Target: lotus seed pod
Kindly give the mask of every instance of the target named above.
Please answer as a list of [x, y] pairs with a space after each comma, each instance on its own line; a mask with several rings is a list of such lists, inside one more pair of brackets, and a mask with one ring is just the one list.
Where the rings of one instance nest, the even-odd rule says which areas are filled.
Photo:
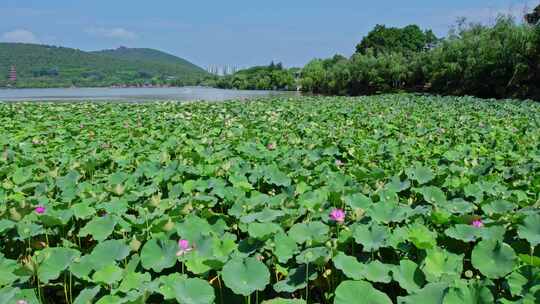
[[191, 213], [193, 209], [193, 206], [191, 202], [189, 203], [187, 203], [183, 208], [181, 212], [182, 214], [187, 215]]
[[141, 246], [141, 242], [139, 241], [134, 237], [133, 237], [132, 241], [130, 243], [130, 247], [132, 251], [137, 252], [138, 252]]
[[324, 279], [325, 278], [328, 278], [330, 275], [331, 277], [332, 271], [331, 269], [327, 269], [323, 274]]
[[58, 177], [58, 168], [53, 169], [55, 170], [49, 171], [49, 176], [53, 177], [54, 178]]
[[171, 158], [170, 154], [165, 151], [163, 151], [160, 155], [160, 162], [162, 163], [166, 163], [170, 161], [171, 159]]
[[358, 208], [354, 209], [354, 219], [357, 221], [364, 217], [365, 213], [365, 210], [361, 208]]
[[122, 184], [117, 184], [114, 189], [114, 193], [119, 196], [123, 195], [125, 191], [125, 186], [121, 185]]
[[161, 194], [156, 194], [151, 197], [150, 204], [155, 207], [158, 207], [161, 201]]
[[7, 180], [6, 179], [2, 185], [3, 188], [9, 190], [9, 189], [13, 189], [14, 185], [11, 181]]
[[9, 211], [10, 211], [11, 219], [14, 221], [20, 221], [22, 217], [21, 218], [21, 214], [15, 209], [17, 208], [10, 208]]
[[163, 230], [167, 232], [168, 232], [172, 231], [175, 227], [175, 225], [170, 218], [167, 223], [163, 226]]
[[22, 259], [23, 267], [27, 269], [31, 272], [34, 272], [35, 270], [35, 266], [31, 258], [32, 257], [26, 257]]
[[32, 240], [31, 243], [32, 248], [38, 250], [44, 249], [46, 247], [46, 243], [42, 241], [36, 240]]
[[70, 168], [72, 170], [74, 170], [80, 167], [80, 162], [77, 161], [73, 163]]

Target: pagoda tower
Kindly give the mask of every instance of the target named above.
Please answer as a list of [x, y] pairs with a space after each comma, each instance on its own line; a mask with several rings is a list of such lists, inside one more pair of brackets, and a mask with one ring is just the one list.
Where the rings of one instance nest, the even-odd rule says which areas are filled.
[[11, 69], [9, 75], [9, 81], [12, 82], [16, 82], [17, 80], [17, 73], [16, 68], [13, 64], [13, 66], [11, 66]]

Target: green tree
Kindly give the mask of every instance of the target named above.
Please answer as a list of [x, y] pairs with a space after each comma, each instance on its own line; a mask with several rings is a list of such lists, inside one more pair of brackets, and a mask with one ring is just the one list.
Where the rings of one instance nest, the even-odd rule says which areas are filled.
[[323, 87], [325, 80], [326, 74], [324, 66], [323, 61], [319, 59], [315, 59], [308, 63], [304, 68], [302, 72], [301, 86], [303, 91], [310, 92], [317, 94], [319, 93], [323, 93], [322, 87]]
[[387, 27], [384, 25], [376, 25], [374, 29], [365, 36], [356, 48], [357, 53], [366, 54], [369, 49], [370, 49], [377, 55], [381, 53], [394, 53], [396, 52], [406, 54], [423, 51], [433, 47], [438, 40], [437, 38], [431, 30], [423, 31], [416, 25], [409, 25], [403, 28]]
[[[531, 26], [524, 24], [518, 24], [510, 17], [500, 16], [494, 26], [467, 23], [465, 19], [460, 20], [447, 38], [438, 42], [431, 31], [422, 32], [414, 25], [402, 29], [390, 28], [379, 25], [366, 37], [358, 47], [359, 51], [349, 59], [342, 56], [335, 56], [326, 60], [316, 59], [306, 65], [302, 72], [300, 81], [303, 91], [323, 94], [358, 95], [402, 91], [416, 91], [455, 95], [471, 95], [488, 98], [530, 98], [540, 100], [540, 26]], [[424, 41], [437, 41], [436, 45], [420, 43], [420, 35], [424, 35]]]
[[333, 63], [327, 70], [326, 76], [328, 77], [328, 86], [326, 90], [328, 94], [343, 95], [348, 95], [349, 93], [351, 77], [350, 68], [350, 63], [346, 58], [341, 56], [341, 58]]
[[350, 70], [351, 76], [351, 82], [350, 86], [352, 95], [380, 93], [385, 92], [399, 91], [405, 89], [407, 85], [411, 84], [412, 75], [410, 67], [410, 60], [401, 53], [385, 53], [377, 55], [370, 50], [365, 54], [355, 54], [351, 59], [351, 66]]
[[427, 55], [424, 66], [424, 71], [433, 87], [433, 91], [438, 92], [461, 95], [465, 94], [483, 97], [540, 97], [539, 87], [540, 41], [540, 36], [538, 31], [526, 25], [517, 25], [510, 17], [500, 17], [493, 27], [477, 25], [462, 26], [459, 32], [448, 39]]
[[210, 77], [202, 83], [213, 85], [219, 88], [230, 89], [273, 90], [290, 90], [295, 89], [296, 82], [293, 70], [284, 68], [282, 63], [277, 63], [271, 62], [270, 66], [258, 66], [236, 72], [235, 74], [216, 78], [216, 76]]

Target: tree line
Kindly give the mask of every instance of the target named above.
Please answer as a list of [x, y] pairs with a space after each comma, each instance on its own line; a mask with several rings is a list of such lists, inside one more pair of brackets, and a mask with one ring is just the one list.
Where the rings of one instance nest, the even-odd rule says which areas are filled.
[[300, 69], [288, 69], [283, 67], [282, 63], [277, 63], [272, 62], [269, 66], [258, 66], [242, 70], [239, 71], [231, 75], [221, 76], [211, 76], [202, 81], [202, 85], [226, 89], [255, 90], [296, 90], [296, 80], [295, 75], [298, 75]]
[[422, 31], [416, 24], [401, 28], [395, 28], [378, 25], [357, 45], [355, 54], [348, 58], [338, 55], [328, 59], [315, 59], [308, 63], [302, 71], [300, 81], [301, 89], [306, 92], [333, 95], [358, 95], [405, 91], [452, 95], [472, 95], [487, 98], [525, 98], [540, 99], [540, 44], [539, 7], [525, 18], [531, 23], [516, 23], [513, 18], [500, 16], [493, 26], [468, 23], [461, 19], [447, 37], [439, 40], [431, 31]]
[[17, 65], [18, 87], [107, 86], [120, 84], [133, 86], [156, 85], [182, 86], [187, 85], [200, 85], [228, 89], [267, 90], [295, 90], [299, 88], [304, 92], [329, 95], [364, 95], [393, 92], [422, 92], [449, 95], [471, 95], [487, 98], [528, 98], [540, 100], [540, 5], [524, 16], [525, 23], [517, 23], [512, 18], [502, 16], [491, 26], [469, 23], [461, 19], [446, 38], [439, 38], [430, 30], [423, 30], [415, 24], [400, 28], [377, 25], [356, 47], [356, 52], [349, 58], [339, 55], [326, 59], [314, 59], [303, 68], [286, 68], [280, 63], [254, 67], [225, 76], [210, 75], [191, 64], [153, 50], [133, 49], [122, 49], [91, 53], [72, 49], [33, 45], [0, 43], [0, 71], [6, 71], [6, 76], [0, 78], [0, 87], [11, 85], [7, 73], [11, 65]]

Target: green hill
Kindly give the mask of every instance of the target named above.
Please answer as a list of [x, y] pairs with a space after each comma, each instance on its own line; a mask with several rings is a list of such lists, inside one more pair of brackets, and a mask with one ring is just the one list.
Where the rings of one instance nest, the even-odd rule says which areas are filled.
[[115, 58], [142, 61], [146, 61], [161, 64], [165, 64], [182, 66], [183, 68], [190, 69], [194, 71], [204, 71], [199, 67], [186, 60], [164, 52], [157, 50], [145, 48], [131, 48], [122, 47], [115, 49], [92, 52], [93, 54], [104, 55]]
[[43, 45], [12, 43], [0, 43], [0, 86], [7, 86], [10, 67], [15, 64], [17, 71], [17, 87], [47, 87], [88, 86], [131, 85], [156, 84], [164, 84], [185, 85], [194, 84], [207, 74], [203, 69], [185, 60], [166, 53], [150, 49], [135, 49], [123, 48], [93, 52], [87, 52], [76, 49]]

